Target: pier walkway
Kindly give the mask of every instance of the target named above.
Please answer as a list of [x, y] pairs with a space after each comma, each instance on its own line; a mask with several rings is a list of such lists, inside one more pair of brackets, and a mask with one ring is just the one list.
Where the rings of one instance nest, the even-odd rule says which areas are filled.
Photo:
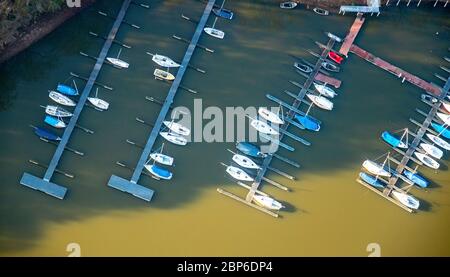
[[87, 99], [95, 82], [104, 62], [108, 52], [123, 20], [127, 10], [132, 0], [124, 0], [124, 1], [107, 38], [103, 46], [88, 80], [81, 94], [72, 116], [57, 147], [50, 163], [46, 171], [43, 179], [37, 177], [25, 172], [20, 180], [20, 184], [45, 193], [59, 199], [63, 199], [67, 191], [67, 188], [51, 182], [50, 181], [56, 169], [64, 150], [75, 127], [80, 114], [85, 105]]
[[349, 32], [345, 38], [343, 42], [339, 51], [339, 53], [347, 57], [348, 57], [348, 53], [356, 38], [361, 28], [364, 23], [365, 19], [362, 15], [363, 14], [358, 14], [354, 22], [351, 27]]
[[164, 120], [165, 119], [179, 87], [182, 79], [199, 40], [215, 2], [215, 0], [209, 0], [206, 6], [202, 16], [198, 23], [194, 34], [187, 49], [179, 69], [165, 100], [161, 110], [151, 132], [143, 151], [131, 177], [130, 181], [113, 174], [108, 182], [108, 186], [127, 192], [137, 197], [149, 202], [153, 195], [153, 191], [142, 194], [143, 189], [149, 190], [148, 189], [138, 184], [139, 179], [142, 173], [145, 164], [150, 154], [156, 140], [158, 136]]

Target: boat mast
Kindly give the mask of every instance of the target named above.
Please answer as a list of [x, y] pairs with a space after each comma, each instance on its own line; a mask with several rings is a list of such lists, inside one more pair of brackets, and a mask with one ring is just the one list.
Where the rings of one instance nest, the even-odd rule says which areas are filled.
[[73, 81], [77, 94], [79, 94], [79, 92], [74, 78]]
[[119, 59], [122, 49], [123, 48], [120, 48], [117, 56], [117, 59]]

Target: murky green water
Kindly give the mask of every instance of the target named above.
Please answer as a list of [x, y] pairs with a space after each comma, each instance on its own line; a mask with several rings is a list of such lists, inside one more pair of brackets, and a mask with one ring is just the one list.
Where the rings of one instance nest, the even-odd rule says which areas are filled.
[[[245, 191], [228, 180], [219, 162], [231, 160], [226, 148], [232, 148], [234, 143], [191, 143], [186, 148], [167, 145], [167, 151], [176, 158], [175, 176], [171, 182], [160, 182], [144, 177], [139, 182], [156, 190], [154, 201], [146, 203], [107, 187], [106, 182], [113, 173], [128, 178], [132, 173], [114, 164], [119, 160], [135, 166], [141, 151], [125, 143], [126, 138], [144, 143], [151, 129], [133, 120], [137, 115], [151, 122], [156, 119], [160, 107], [144, 100], [146, 95], [163, 99], [170, 87], [153, 79], [152, 74], [155, 67], [146, 51], [163, 53], [180, 61], [187, 45], [170, 38], [174, 34], [190, 39], [196, 26], [180, 18], [181, 13], [199, 19], [205, 5], [195, 1], [153, 1], [150, 11], [131, 6], [125, 19], [142, 27], [139, 31], [123, 24], [117, 38], [134, 47], [123, 51], [121, 57], [131, 64], [130, 70], [122, 71], [104, 66], [98, 80], [113, 87], [113, 92], [100, 90], [100, 96], [110, 102], [110, 111], [101, 113], [85, 108], [78, 122], [96, 131], [92, 136], [76, 129], [68, 144], [86, 153], [84, 158], [65, 151], [59, 167], [77, 176], [72, 180], [56, 174], [52, 180], [69, 188], [69, 193], [63, 202], [18, 185], [24, 171], [43, 177], [44, 170], [31, 165], [26, 160], [34, 159], [47, 164], [56, 148], [38, 140], [27, 125], [43, 125], [44, 111], [39, 106], [48, 103], [47, 90], [68, 78], [71, 71], [88, 76], [94, 62], [77, 54], [80, 50], [93, 55], [97, 54], [103, 42], [88, 35], [90, 31], [106, 35], [113, 22], [96, 14], [97, 8], [115, 15], [121, 4], [120, 0], [99, 2], [9, 62], [0, 72], [0, 139], [0, 178], [1, 182], [0, 221], [0, 255], [65, 256], [68, 242], [80, 243], [82, 255], [145, 255], [158, 256], [187, 255], [290, 256], [325, 255], [366, 256], [366, 245], [373, 242], [381, 244], [381, 255], [450, 255], [450, 207], [448, 162], [442, 162], [443, 171], [420, 170], [435, 183], [427, 191], [411, 190], [422, 201], [423, 211], [410, 215], [354, 182], [364, 158], [375, 158], [389, 149], [378, 137], [383, 130], [395, 130], [409, 126], [408, 117], [420, 118], [413, 110], [418, 107], [426, 109], [419, 99], [422, 92], [353, 55], [348, 59], [337, 77], [343, 81], [332, 113], [315, 110], [311, 113], [323, 121], [322, 130], [317, 134], [291, 129], [314, 143], [310, 148], [286, 139], [297, 150], [293, 153], [281, 150], [282, 154], [301, 163], [302, 167], [297, 170], [276, 160], [272, 165], [298, 177], [294, 182], [272, 174], [268, 176], [291, 188], [293, 192], [283, 192], [266, 184], [262, 189], [290, 206], [280, 219], [274, 219], [218, 194], [215, 189], [221, 186], [244, 197]], [[304, 81], [292, 68], [291, 54], [311, 59], [305, 49], [315, 49], [314, 40], [326, 42], [323, 32], [328, 30], [344, 37], [353, 20], [352, 16], [320, 17], [306, 10], [283, 11], [270, 1], [227, 1], [226, 6], [236, 12], [236, 18], [231, 21], [219, 19], [216, 26], [227, 34], [223, 41], [202, 35], [199, 42], [215, 50], [214, 55], [197, 49], [191, 62], [207, 70], [206, 76], [189, 69], [182, 84], [198, 91], [204, 107], [251, 106], [272, 105], [264, 96], [268, 92], [288, 101], [282, 90], [297, 91], [287, 80]], [[450, 21], [444, 9], [417, 8], [392, 8], [377, 18], [368, 18], [356, 42], [360, 46], [425, 79], [441, 84], [433, 75], [444, 62], [441, 57], [448, 54]], [[176, 105], [193, 106], [193, 95], [180, 90], [175, 100]], [[120, 48], [114, 44], [109, 53], [114, 56]]]

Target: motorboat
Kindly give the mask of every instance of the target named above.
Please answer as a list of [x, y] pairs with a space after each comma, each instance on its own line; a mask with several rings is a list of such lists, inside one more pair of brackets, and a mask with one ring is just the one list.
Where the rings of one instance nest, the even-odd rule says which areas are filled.
[[440, 166], [440, 164], [436, 161], [425, 154], [418, 152], [414, 152], [414, 155], [422, 162], [427, 166], [433, 169], [438, 169]]
[[258, 169], [261, 167], [254, 162], [254, 161], [247, 157], [243, 155], [238, 154], [234, 154], [232, 158], [232, 160], [238, 164], [240, 166], [251, 169]]
[[262, 121], [254, 119], [253, 119], [250, 124], [253, 128], [254, 128], [259, 132], [270, 135], [279, 135], [279, 132], [266, 123]]
[[254, 178], [247, 174], [246, 172], [239, 168], [234, 166], [227, 166], [226, 171], [229, 175], [233, 177], [234, 179], [242, 181], [254, 181]]
[[328, 57], [335, 62], [339, 64], [341, 64], [341, 62], [342, 62], [344, 58], [340, 56], [340, 55], [333, 51], [331, 51], [328, 53]]
[[76, 106], [76, 102], [71, 99], [68, 97], [58, 92], [54, 91], [49, 91], [49, 98], [56, 102], [57, 103], [66, 106]]
[[285, 9], [294, 9], [298, 4], [296, 2], [292, 1], [286, 1], [288, 2], [284, 2], [280, 3], [280, 8]]
[[326, 10], [321, 8], [316, 7], [316, 8], [313, 9], [314, 12], [319, 15], [325, 16], [329, 15], [329, 11]]
[[333, 103], [329, 100], [324, 97], [310, 94], [307, 94], [307, 97], [316, 105], [320, 108], [327, 110], [332, 110], [333, 108]]
[[180, 67], [180, 64], [177, 63], [167, 56], [156, 54], [154, 56], [153, 54], [152, 61], [163, 67], [168, 67], [166, 68], [173, 67]]
[[277, 114], [271, 111], [266, 108], [262, 107], [261, 106], [258, 110], [258, 114], [263, 118], [275, 124], [284, 124], [284, 120], [280, 118], [281, 117]]
[[277, 210], [277, 211], [285, 207], [279, 202], [267, 196], [254, 194], [256, 195], [253, 196], [253, 201], [257, 204], [265, 208], [272, 210]]
[[336, 93], [332, 88], [328, 87], [325, 85], [314, 83], [314, 86], [315, 88], [320, 94], [330, 98], [334, 98], [337, 94]]
[[365, 160], [362, 166], [369, 172], [377, 176], [391, 177], [391, 173], [386, 170], [385, 170], [383, 166], [376, 163], [370, 160]]
[[338, 42], [342, 42], [342, 39], [339, 37], [329, 32], [326, 32], [327, 36], [332, 39]]
[[420, 143], [420, 147], [429, 155], [437, 159], [441, 159], [443, 155], [443, 151], [437, 147], [433, 145], [426, 143]]
[[338, 72], [340, 71], [339, 67], [329, 62], [325, 61], [324, 60], [321, 64], [322, 67], [328, 71], [333, 72]]
[[312, 72], [314, 70], [311, 67], [305, 64], [300, 63], [296, 62], [295, 61], [294, 66], [295, 68], [302, 72], [307, 74]]
[[399, 192], [394, 190], [393, 192], [392, 190], [392, 196], [404, 205], [412, 209], [418, 209], [420, 204], [419, 200], [408, 194], [403, 192]]
[[175, 78], [176, 77], [172, 74], [168, 72], [157, 68], [157, 69], [154, 70], [154, 75], [157, 79], [158, 78], [169, 81], [173, 81]]

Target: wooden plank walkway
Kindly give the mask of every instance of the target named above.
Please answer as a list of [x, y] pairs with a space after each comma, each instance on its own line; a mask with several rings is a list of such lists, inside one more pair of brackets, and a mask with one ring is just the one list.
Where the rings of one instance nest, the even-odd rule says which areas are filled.
[[336, 88], [338, 88], [340, 87], [342, 83], [341, 80], [339, 80], [335, 78], [325, 75], [319, 72], [318, 72], [316, 76], [315, 75], [315, 80], [332, 85], [333, 86]]
[[[303, 99], [310, 87], [313, 83], [316, 75], [319, 71], [322, 63], [326, 58], [330, 50], [333, 46], [335, 42], [333, 39], [330, 39], [327, 44], [327, 48], [323, 50], [319, 59], [318, 59], [310, 76], [305, 82], [296, 99], [292, 105], [296, 109], [298, 109], [302, 102], [301, 99]], [[262, 181], [271, 162], [274, 155], [269, 154], [263, 161], [261, 168], [258, 172], [256, 177], [246, 197], [246, 202], [251, 202]], [[296, 113], [294, 111], [290, 110], [287, 115], [286, 118], [292, 119]], [[288, 122], [282, 126], [280, 129], [286, 131], [289, 126], [289, 122]], [[281, 141], [285, 133], [280, 132], [279, 140]]]
[[[165, 119], [179, 87], [182, 79], [199, 40], [215, 2], [215, 0], [209, 0], [205, 8], [202, 16], [198, 23], [194, 34], [187, 49], [179, 69], [165, 100], [161, 110], [146, 143], [139, 160], [129, 181], [115, 175], [112, 175], [107, 185], [117, 188], [118, 187], [136, 186], [142, 173], [145, 164], [150, 154], [162, 126], [162, 123]], [[148, 195], [149, 197], [143, 200], [150, 201], [152, 196], [153, 195]]]
[[350, 48], [350, 52], [351, 52], [371, 63], [387, 71], [400, 78], [402, 78], [402, 82], [406, 80], [412, 84], [424, 90], [428, 93], [435, 96], [440, 96], [441, 92], [440, 88], [404, 70], [393, 65], [386, 61], [381, 59], [353, 44]]
[[339, 51], [339, 53], [347, 57], [348, 57], [348, 53], [356, 38], [361, 28], [364, 23], [365, 19], [362, 15], [363, 14], [358, 14], [352, 26], [351, 27], [349, 32], [345, 38], [343, 42]]
[[31, 174], [24, 173], [20, 181], [20, 184], [43, 191], [49, 188], [54, 188], [59, 192], [58, 196], [48, 193], [49, 194], [63, 200], [66, 190], [54, 186], [50, 181], [53, 175], [71, 135], [75, 127], [80, 114], [85, 105], [87, 99], [95, 82], [105, 60], [107, 54], [113, 42], [130, 4], [132, 0], [124, 0], [120, 10], [116, 18], [108, 36], [103, 46], [96, 62], [92, 70], [86, 85], [83, 90], [78, 101], [78, 103], [74, 110], [73, 115], [68, 123], [61, 140], [59, 143], [50, 163], [46, 171], [43, 180], [37, 177], [31, 178]]

